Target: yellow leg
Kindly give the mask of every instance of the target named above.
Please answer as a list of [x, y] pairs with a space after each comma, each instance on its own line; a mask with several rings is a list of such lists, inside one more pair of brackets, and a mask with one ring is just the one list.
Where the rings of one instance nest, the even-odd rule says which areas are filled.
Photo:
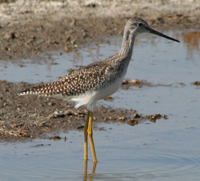
[[84, 160], [84, 175], [86, 178], [87, 174], [87, 169], [88, 161], [86, 160]]
[[93, 162], [92, 174], [93, 173], [95, 173], [97, 162]]
[[89, 111], [88, 112], [88, 116], [89, 120], [88, 125], [88, 132], [87, 130], [90, 141], [90, 143], [92, 151], [93, 157], [93, 162], [97, 162], [96, 154], [95, 149], [94, 143], [93, 140], [93, 135], [92, 126], [93, 116], [93, 112]]
[[87, 138], [88, 134], [87, 130], [88, 132], [88, 127], [89, 115], [89, 111], [88, 113], [85, 125], [84, 130], [84, 160], [87, 161], [88, 159], [88, 139]]
[[[94, 180], [92, 179], [92, 175], [91, 174], [87, 174], [88, 163], [89, 162], [85, 160], [84, 163], [84, 172], [83, 181], [92, 180], [90, 181]], [[92, 172], [90, 173], [94, 174], [95, 172], [96, 167], [97, 163], [98, 162], [93, 162], [93, 165]]]

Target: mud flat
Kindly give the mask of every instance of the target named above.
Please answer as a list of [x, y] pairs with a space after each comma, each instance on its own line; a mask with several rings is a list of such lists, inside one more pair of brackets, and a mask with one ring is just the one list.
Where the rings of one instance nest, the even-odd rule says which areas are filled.
[[140, 1], [58, 1], [50, 1], [30, 0], [26, 1], [22, 0], [17, 0], [16, 2], [10, 3], [0, 3], [0, 10], [1, 14], [0, 19], [0, 43], [1, 41], [0, 56], [0, 60], [13, 60], [31, 58], [38, 58], [35, 54], [50, 50], [60, 50], [71, 51], [76, 49], [81, 46], [86, 45], [92, 41], [98, 42], [104, 40], [102, 37], [106, 36], [121, 35], [123, 31], [124, 25], [127, 19], [133, 16], [138, 16], [143, 18], [148, 22], [150, 26], [155, 27], [159, 30], [164, 30], [169, 29], [173, 30], [188, 29], [200, 29], [200, 1], [196, 1], [192, 3], [189, 0], [181, 1], [170, 0], [163, 4], [162, 1], [156, 1], [152, 3], [146, 0]]

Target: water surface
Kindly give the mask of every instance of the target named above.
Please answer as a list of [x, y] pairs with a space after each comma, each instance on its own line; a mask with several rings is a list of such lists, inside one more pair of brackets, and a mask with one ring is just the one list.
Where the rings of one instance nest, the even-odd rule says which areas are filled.
[[[199, 180], [200, 176], [200, 144], [199, 140], [200, 126], [200, 113], [199, 109], [200, 97], [200, 87], [191, 84], [200, 79], [200, 40], [197, 36], [199, 32], [189, 31], [185, 33], [181, 32], [174, 32], [170, 31], [165, 33], [180, 40], [181, 43], [172, 42], [168, 40], [150, 35], [143, 35], [139, 37], [134, 46], [133, 59], [130, 63], [126, 78], [131, 79], [140, 79], [145, 80], [156, 86], [144, 86], [140, 88], [132, 86], [128, 90], [121, 89], [111, 97], [115, 98], [111, 102], [100, 100], [97, 105], [106, 105], [110, 106], [137, 110], [139, 114], [154, 114], [158, 113], [168, 115], [168, 120], [159, 120], [155, 123], [149, 122], [145, 122], [136, 126], [132, 127], [126, 124], [121, 124], [113, 123], [107, 124], [103, 123], [95, 125], [99, 128], [103, 127], [107, 131], [94, 130], [94, 137], [98, 162], [95, 173], [90, 174], [93, 166], [91, 159], [88, 163], [88, 174], [86, 178], [84, 174], [83, 147], [83, 131], [71, 131], [67, 133], [60, 133], [62, 139], [58, 141], [36, 139], [29, 142], [4, 143], [0, 143], [0, 180], [115, 180]], [[81, 49], [77, 52], [68, 53], [50, 52], [51, 58], [48, 63], [38, 64], [33, 64], [28, 60], [24, 60], [18, 64], [13, 64], [1, 61], [0, 66], [0, 78], [9, 81], [18, 82], [23, 81], [32, 83], [53, 81], [66, 74], [69, 68], [76, 68], [107, 57], [113, 54], [119, 50], [121, 43], [121, 37], [108, 38], [110, 43], [95, 45]], [[88, 157], [92, 159], [91, 151]]]

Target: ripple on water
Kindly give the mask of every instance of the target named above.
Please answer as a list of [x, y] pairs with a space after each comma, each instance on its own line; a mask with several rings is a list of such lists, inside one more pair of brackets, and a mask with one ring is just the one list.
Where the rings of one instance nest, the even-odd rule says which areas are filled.
[[[89, 159], [87, 178], [92, 180], [142, 180], [146, 179], [151, 180], [188, 180], [200, 178], [200, 159], [199, 134], [200, 130], [199, 101], [198, 97], [199, 93], [199, 89], [194, 86], [192, 82], [199, 81], [200, 73], [200, 65], [199, 38], [198, 34], [192, 31], [187, 33], [179, 32], [165, 32], [169, 35], [179, 39], [181, 43], [172, 43], [167, 40], [147, 35], [139, 38], [139, 43], [136, 42], [134, 49], [133, 61], [131, 61], [126, 77], [130, 79], [141, 79], [154, 84], [172, 84], [172, 86], [135, 87], [133, 86], [126, 90], [120, 90], [111, 97], [115, 98], [110, 102], [100, 101], [99, 104], [105, 104], [114, 107], [130, 108], [135, 109], [140, 113], [147, 114], [154, 114], [158, 113], [167, 115], [168, 120], [160, 120], [155, 123], [146, 122], [133, 127], [126, 124], [98, 124], [99, 127], [104, 127], [107, 131], [94, 131], [94, 138], [96, 145], [98, 160], [96, 173], [90, 175], [92, 168], [92, 161]], [[76, 131], [67, 133], [59, 133], [62, 138], [67, 137], [66, 143], [63, 138], [59, 141], [47, 140], [35, 140], [25, 143], [12, 143], [6, 144], [0, 143], [1, 150], [0, 155], [1, 160], [0, 165], [0, 179], [6, 180], [10, 179], [27, 180], [48, 180], [52, 179], [57, 180], [63, 179], [72, 180], [80, 180], [84, 179], [84, 166], [82, 158], [83, 154], [83, 132]], [[115, 37], [110, 39], [110, 44], [101, 44], [81, 49], [78, 52], [64, 53], [58, 56], [58, 52], [50, 52], [51, 56], [51, 61], [43, 64], [32, 63], [27, 60], [16, 64], [0, 61], [0, 78], [7, 81], [36, 83], [42, 81], [47, 82], [55, 80], [60, 76], [67, 74], [67, 69], [87, 64], [102, 59], [111, 55], [119, 50], [121, 42], [121, 37]], [[33, 145], [43, 144], [44, 146], [36, 147]]]

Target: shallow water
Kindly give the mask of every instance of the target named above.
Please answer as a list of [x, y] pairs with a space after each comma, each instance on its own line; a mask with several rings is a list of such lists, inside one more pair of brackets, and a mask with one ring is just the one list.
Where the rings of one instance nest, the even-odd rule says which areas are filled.
[[[95, 173], [91, 174], [93, 164], [91, 159], [88, 163], [88, 174], [85, 178], [84, 172], [83, 149], [83, 131], [73, 131], [66, 133], [59, 133], [63, 139], [59, 141], [37, 139], [23, 143], [19, 142], [15, 143], [0, 143], [0, 180], [121, 180], [199, 180], [200, 176], [200, 143], [199, 139], [200, 127], [200, 113], [199, 109], [200, 87], [193, 85], [192, 82], [199, 81], [200, 73], [200, 41], [197, 37], [198, 32], [191, 31], [186, 33], [180, 32], [164, 32], [167, 34], [179, 39], [181, 43], [172, 42], [168, 40], [150, 35], [143, 35], [135, 42], [133, 57], [134, 61], [131, 61], [126, 77], [130, 79], [140, 79], [145, 80], [159, 86], [144, 86], [140, 88], [132, 86], [128, 90], [121, 89], [111, 97], [115, 98], [111, 102], [99, 101], [98, 105], [105, 104], [114, 107], [131, 108], [142, 114], [154, 114], [159, 113], [168, 115], [168, 120], [159, 120], [155, 123], [150, 122], [146, 122], [133, 127], [126, 124], [97, 124], [97, 128], [104, 127], [106, 131], [94, 130], [94, 138], [98, 161]], [[56, 80], [58, 77], [66, 74], [68, 68], [75, 68], [76, 65], [81, 66], [102, 59], [111, 55], [119, 50], [121, 42], [121, 37], [109, 38], [110, 44], [101, 44], [81, 49], [77, 52], [59, 54], [59, 52], [50, 52], [51, 56], [51, 63], [37, 64], [31, 64], [28, 60], [24, 60], [22, 68], [17, 64], [12, 64], [4, 62], [0, 62], [0, 76], [5, 80], [17, 82], [23, 81], [33, 83], [44, 81], [45, 82]], [[92, 159], [91, 151], [88, 158]], [[65, 142], [63, 137], [68, 137]]]

